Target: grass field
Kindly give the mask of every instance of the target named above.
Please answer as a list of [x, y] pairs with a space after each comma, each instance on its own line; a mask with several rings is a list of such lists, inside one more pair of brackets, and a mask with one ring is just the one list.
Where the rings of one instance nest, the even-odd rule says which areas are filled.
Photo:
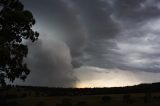
[[[71, 89], [51, 88], [29, 87], [8, 87], [6, 88], [0, 88], [0, 106], [160, 106], [160, 92], [153, 92], [146, 89], [145, 89], [142, 91], [146, 93], [124, 93], [106, 94], [104, 93], [100, 95], [96, 95], [95, 92], [98, 94], [99, 92], [104, 91], [111, 90], [109, 89], [95, 89], [97, 88], [91, 89], [75, 89], [69, 88]], [[113, 91], [115, 92], [120, 89], [121, 90], [123, 89], [119, 88], [117, 89], [111, 88], [112, 93]], [[127, 91], [129, 91], [129, 90], [128, 86], [127, 88], [123, 88]], [[57, 92], [58, 95], [65, 95], [63, 96], [55, 96]], [[67, 94], [64, 93], [68, 92], [67, 93]], [[67, 95], [69, 96], [64, 96]]]
[[[107, 95], [98, 95], [90, 96], [92, 95], [78, 96], [63, 96], [45, 97], [30, 97], [14, 99], [7, 100], [8, 103], [12, 104], [12, 106], [160, 106], [160, 99], [157, 99], [155, 98], [160, 96], [159, 92], [154, 94], [152, 94], [152, 97], [150, 101], [146, 102], [145, 103], [144, 98], [145, 94], [130, 94], [129, 102], [124, 101], [124, 96], [123, 94]], [[106, 97], [110, 97], [110, 100], [104, 101], [102, 98], [106, 96]]]

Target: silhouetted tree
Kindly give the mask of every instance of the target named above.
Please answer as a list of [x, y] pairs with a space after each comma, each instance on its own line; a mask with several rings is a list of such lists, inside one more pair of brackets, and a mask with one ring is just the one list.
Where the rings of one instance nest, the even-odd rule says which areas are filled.
[[27, 68], [27, 64], [24, 61], [25, 57], [26, 58], [28, 51], [27, 45], [25, 45], [25, 41], [30, 39], [33, 42], [38, 39], [39, 33], [31, 29], [34, 24], [35, 24], [35, 20], [31, 12], [27, 10], [24, 10], [24, 7], [22, 3], [18, 0], [0, 0], [0, 85], [2, 85], [2, 86], [6, 84], [5, 80], [8, 79], [8, 80], [13, 82], [16, 78], [23, 80], [25, 80], [25, 79], [30, 72], [31, 71]]

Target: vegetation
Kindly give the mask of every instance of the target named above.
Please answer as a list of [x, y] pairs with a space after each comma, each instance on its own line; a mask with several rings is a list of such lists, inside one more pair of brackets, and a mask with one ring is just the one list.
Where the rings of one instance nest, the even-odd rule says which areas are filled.
[[13, 104], [12, 106], [129, 106], [127, 105], [136, 106], [159, 106], [160, 102], [160, 89], [157, 88], [160, 86], [160, 83], [156, 83], [152, 84], [145, 84], [129, 87], [106, 88], [55, 88], [42, 87], [22, 86], [11, 86], [9, 85], [4, 88], [0, 88], [0, 106], [9, 106]]
[[22, 3], [18, 0], [0, 0], [0, 83], [3, 87], [6, 83], [6, 79], [13, 82], [16, 78], [18, 78], [22, 80], [25, 80], [30, 71], [27, 67], [27, 65], [25, 61], [24, 60], [26, 57], [28, 53], [28, 50], [27, 45], [24, 44], [24, 39], [25, 41], [30, 39], [33, 42], [37, 40], [39, 35], [39, 33], [34, 31], [31, 29], [34, 24], [35, 24], [35, 20], [31, 12], [27, 10], [24, 10], [24, 7]]

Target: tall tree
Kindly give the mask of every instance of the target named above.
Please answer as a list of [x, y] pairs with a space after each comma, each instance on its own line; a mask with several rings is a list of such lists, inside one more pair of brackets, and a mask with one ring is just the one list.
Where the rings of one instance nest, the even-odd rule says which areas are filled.
[[27, 45], [25, 43], [26, 40], [30, 40], [33, 42], [37, 40], [39, 35], [39, 33], [35, 31], [33, 31], [32, 27], [35, 23], [35, 20], [31, 12], [27, 10], [24, 10], [24, 7], [22, 3], [18, 0], [0, 0], [0, 85], [4, 85], [6, 84], [6, 80], [12, 81], [12, 82], [17, 78], [23, 80], [25, 80], [30, 71], [27, 67], [27, 65], [25, 61], [23, 60], [27, 57], [28, 51]]

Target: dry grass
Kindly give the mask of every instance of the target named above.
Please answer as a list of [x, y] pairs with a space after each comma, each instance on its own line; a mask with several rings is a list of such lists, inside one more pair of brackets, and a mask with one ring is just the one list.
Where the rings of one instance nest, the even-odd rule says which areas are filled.
[[[133, 102], [134, 103], [128, 104], [123, 101], [123, 94], [119, 94], [109, 95], [106, 96], [110, 96], [112, 98], [110, 103], [103, 103], [102, 98], [104, 95], [99, 96], [99, 95], [94, 96], [88, 95], [90, 96], [62, 96], [46, 97], [30, 97], [19, 99], [13, 99], [9, 101], [14, 101], [18, 102], [21, 106], [37, 106], [35, 105], [39, 102], [44, 102], [45, 106], [56, 106], [54, 105], [62, 103], [63, 100], [67, 98], [69, 100], [72, 102], [73, 106], [76, 106], [77, 103], [81, 101], [83, 101], [87, 103], [87, 106], [129, 106], [127, 105], [132, 106], [160, 106], [160, 99], [158, 100], [154, 100], [154, 99], [150, 102], [152, 103], [144, 103], [144, 99], [143, 98], [145, 94], [140, 94], [136, 93], [138, 94], [130, 94], [131, 96], [131, 98]], [[160, 93], [156, 93], [152, 94], [152, 97], [156, 96], [160, 96]]]

